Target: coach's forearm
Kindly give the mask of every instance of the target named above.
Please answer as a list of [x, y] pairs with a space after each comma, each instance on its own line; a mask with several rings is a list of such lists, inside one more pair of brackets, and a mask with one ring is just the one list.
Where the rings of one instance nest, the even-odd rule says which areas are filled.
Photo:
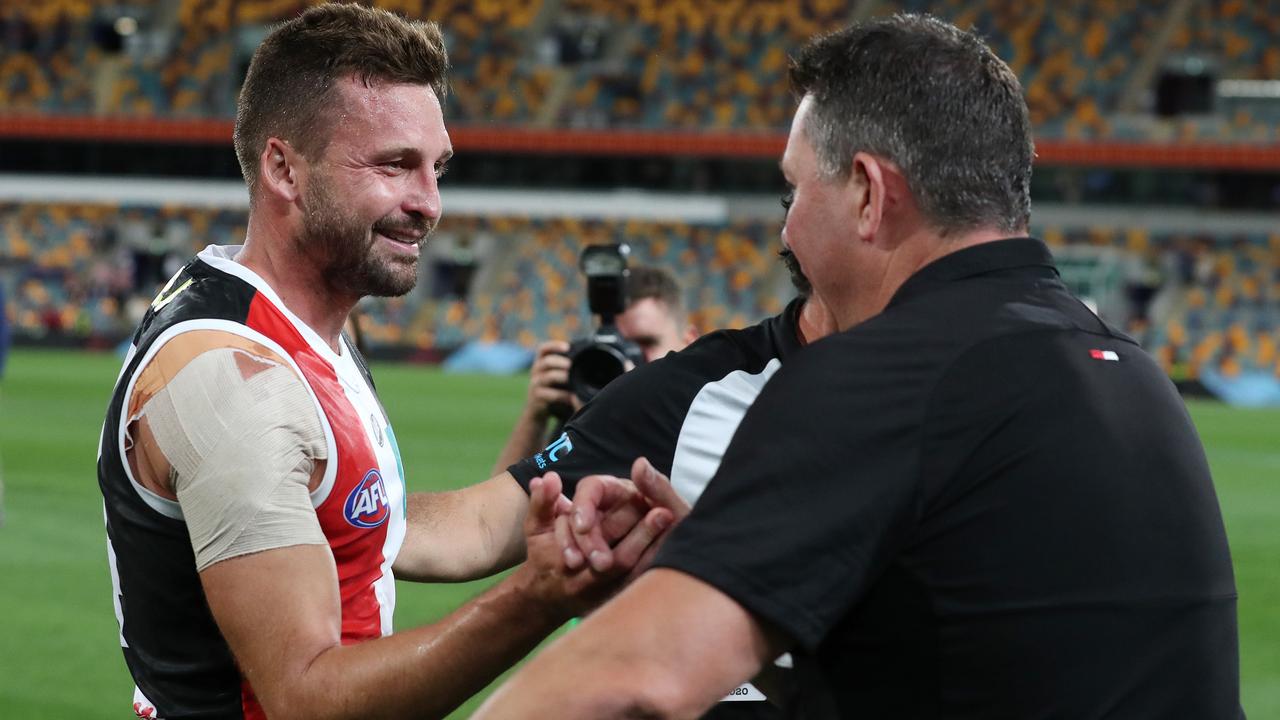
[[523, 568], [435, 624], [355, 645], [333, 647], [318, 655], [290, 689], [267, 713], [272, 718], [324, 719], [367, 718], [442, 718], [495, 679], [498, 675], [527, 655], [539, 642], [568, 619], [570, 613], [549, 608], [529, 591], [529, 583]]

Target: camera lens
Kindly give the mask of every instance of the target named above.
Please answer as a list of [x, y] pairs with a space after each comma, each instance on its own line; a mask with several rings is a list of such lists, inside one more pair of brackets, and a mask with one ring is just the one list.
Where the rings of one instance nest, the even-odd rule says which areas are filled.
[[627, 357], [620, 349], [612, 345], [601, 343], [596, 343], [580, 350], [573, 358], [569, 373], [569, 387], [584, 402], [590, 399], [611, 381], [622, 375], [626, 369]]

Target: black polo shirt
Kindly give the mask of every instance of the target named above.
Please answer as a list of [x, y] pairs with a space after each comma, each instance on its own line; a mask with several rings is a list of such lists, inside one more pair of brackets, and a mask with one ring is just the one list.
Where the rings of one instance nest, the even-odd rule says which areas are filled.
[[859, 718], [1240, 718], [1235, 586], [1224, 528], [1203, 450], [1183, 403], [1166, 376], [1134, 342], [1103, 323], [1064, 288], [1043, 243], [1013, 238], [957, 251], [920, 270], [901, 287], [882, 314], [799, 353], [776, 373], [743, 419], [715, 476], [692, 513], [663, 547], [656, 564], [687, 572], [718, 588], [796, 641], [803, 716]]

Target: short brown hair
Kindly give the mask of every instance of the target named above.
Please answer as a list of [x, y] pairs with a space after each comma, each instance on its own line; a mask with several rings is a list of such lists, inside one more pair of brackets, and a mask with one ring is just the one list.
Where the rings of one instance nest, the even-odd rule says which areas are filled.
[[286, 140], [310, 160], [321, 155], [331, 136], [332, 101], [336, 80], [354, 74], [365, 84], [396, 83], [429, 85], [443, 104], [447, 91], [448, 59], [441, 32], [435, 22], [407, 20], [382, 9], [335, 3], [313, 7], [273, 29], [254, 53], [239, 97], [233, 138], [237, 157], [250, 191], [256, 186], [259, 156], [270, 136]]
[[664, 303], [670, 312], [679, 319], [685, 309], [680, 288], [674, 276], [668, 271], [658, 267], [641, 265], [630, 268], [627, 281], [628, 305], [649, 298]]

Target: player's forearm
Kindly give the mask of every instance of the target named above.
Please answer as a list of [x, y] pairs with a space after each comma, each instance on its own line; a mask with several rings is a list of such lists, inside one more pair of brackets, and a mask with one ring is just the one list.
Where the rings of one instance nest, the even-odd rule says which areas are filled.
[[476, 516], [465, 496], [465, 489], [438, 493], [410, 493], [406, 505], [406, 536], [392, 568], [397, 579], [419, 582], [453, 582], [469, 580], [487, 576], [486, 568], [496, 565], [493, 539], [484, 524]]
[[492, 469], [491, 474], [496, 475], [506, 471], [513, 464], [536, 453], [542, 449], [546, 437], [548, 416], [537, 414], [526, 406], [514, 426]]
[[624, 685], [584, 690], [581, 683], [567, 683], [537, 690], [532, 694], [525, 694], [514, 700], [509, 700], [496, 694], [485, 703], [472, 720], [534, 720], [542, 718], [555, 718], [559, 720], [664, 720], [670, 718], [695, 718], [696, 713], [682, 715], [651, 702], [639, 692]]
[[526, 655], [572, 614], [568, 611], [550, 607], [530, 594], [524, 577], [519, 571], [435, 624], [357, 645], [335, 646], [314, 659], [288, 695], [269, 711], [270, 717], [343, 719], [348, 718], [442, 718]]
[[[556, 718], [564, 720], [585, 719], [695, 717], [699, 708], [693, 707], [683, 685], [680, 670], [671, 666], [670, 659], [647, 639], [636, 645], [626, 633], [600, 633], [593, 626], [601, 613], [607, 614], [615, 607], [611, 604], [599, 611], [578, 628], [562, 637], [525, 665], [499, 688], [477, 712], [472, 720]], [[621, 634], [623, 643], [614, 642]]]
[[423, 582], [460, 582], [486, 577], [519, 563], [524, 557], [524, 540], [519, 528], [528, 504], [527, 494], [506, 471], [488, 481], [459, 490], [441, 493], [413, 493], [408, 496], [406, 537], [393, 567], [397, 579]]
[[[776, 657], [783, 642], [732, 599], [701, 581], [673, 570], [660, 568], [649, 572], [514, 674], [485, 704], [472, 720], [526, 718], [697, 718], [737, 684], [757, 673], [767, 658]], [[662, 623], [652, 623], [654, 609], [661, 607]]]
[[[550, 649], [543, 652], [497, 690], [474, 715], [472, 720], [531, 720], [554, 717], [560, 720], [621, 720], [696, 717], [700, 712], [681, 697], [681, 688], [664, 668], [656, 667], [652, 673], [634, 665], [615, 666], [604, 656], [581, 662], [566, 662], [564, 653], [555, 653]], [[559, 643], [570, 641], [566, 636]]]

